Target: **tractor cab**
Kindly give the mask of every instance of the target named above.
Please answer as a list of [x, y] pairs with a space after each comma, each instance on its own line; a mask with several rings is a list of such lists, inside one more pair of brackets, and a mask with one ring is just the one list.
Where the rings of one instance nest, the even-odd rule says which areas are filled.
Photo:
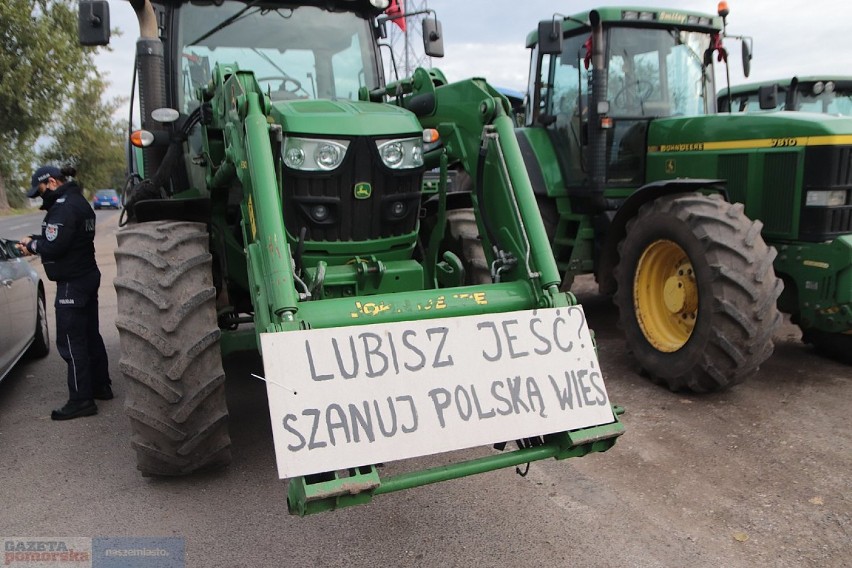
[[[527, 126], [545, 125], [556, 146], [569, 150], [559, 154], [564, 177], [573, 186], [589, 185], [593, 165], [600, 166], [606, 185], [638, 187], [644, 180], [644, 158], [648, 125], [651, 120], [662, 117], [706, 115], [715, 111], [715, 93], [712, 52], [716, 48], [721, 25], [718, 18], [665, 11], [643, 12], [611, 8], [600, 10], [581, 17], [542, 22], [539, 32], [530, 34], [526, 45], [532, 49], [534, 79], [528, 96], [533, 105], [527, 116]], [[600, 156], [591, 153], [595, 138], [599, 138]], [[559, 28], [556, 41], [539, 41], [543, 32], [545, 40], [552, 40], [554, 26]], [[596, 34], [590, 19], [598, 23]], [[594, 52], [598, 53], [598, 62], [592, 62]], [[601, 165], [589, 162], [601, 158]], [[596, 70], [596, 82], [591, 79]]]
[[818, 113], [839, 116], [852, 116], [852, 77], [844, 76], [812, 76], [810, 77], [796, 77], [788, 81], [773, 81], [744, 84], [721, 90], [717, 94], [719, 112], [734, 112], [747, 113], [771, 110], [786, 110]]

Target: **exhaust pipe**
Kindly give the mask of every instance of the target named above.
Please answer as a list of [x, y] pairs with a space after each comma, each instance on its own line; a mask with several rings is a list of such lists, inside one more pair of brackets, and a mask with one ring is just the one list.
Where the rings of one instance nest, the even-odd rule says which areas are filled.
[[599, 111], [599, 103], [606, 101], [608, 86], [608, 77], [606, 69], [605, 53], [606, 49], [602, 24], [600, 14], [596, 9], [589, 13], [589, 19], [592, 29], [592, 99], [589, 108], [589, 128], [588, 132], [590, 156], [589, 170], [590, 176], [590, 187], [588, 193], [583, 200], [588, 208], [588, 213], [595, 213], [605, 210], [605, 201], [603, 197], [606, 182], [607, 156], [606, 134], [601, 127], [601, 123]]
[[[135, 11], [141, 32], [136, 45], [136, 62], [141, 114], [141, 128], [153, 132], [162, 130], [162, 126], [151, 117], [151, 112], [167, 106], [166, 95], [164, 56], [164, 48], [159, 36], [159, 31], [156, 14], [149, 0], [129, 0], [130, 5]], [[143, 149], [143, 171], [146, 177], [152, 176], [162, 164], [167, 148], [159, 145], [153, 145]]]

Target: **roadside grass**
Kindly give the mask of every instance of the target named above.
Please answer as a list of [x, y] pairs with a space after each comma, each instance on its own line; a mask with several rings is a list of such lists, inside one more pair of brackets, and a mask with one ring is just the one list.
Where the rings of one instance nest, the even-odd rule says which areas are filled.
[[20, 215], [32, 213], [38, 211], [38, 209], [34, 207], [29, 207], [25, 208], [20, 208], [0, 209], [0, 217], [4, 217]]

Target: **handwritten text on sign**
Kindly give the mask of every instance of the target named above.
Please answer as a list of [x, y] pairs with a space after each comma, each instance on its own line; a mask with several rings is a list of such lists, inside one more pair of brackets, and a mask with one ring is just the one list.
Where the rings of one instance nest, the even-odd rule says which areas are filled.
[[582, 307], [560, 308], [337, 328], [261, 334], [261, 341], [279, 477], [285, 478], [378, 463], [489, 444], [613, 422], [612, 411]]

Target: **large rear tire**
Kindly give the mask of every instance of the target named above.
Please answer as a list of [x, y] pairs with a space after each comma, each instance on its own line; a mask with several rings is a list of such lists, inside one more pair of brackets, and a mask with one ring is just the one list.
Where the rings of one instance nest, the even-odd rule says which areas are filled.
[[748, 379], [773, 352], [772, 336], [782, 321], [776, 303], [783, 286], [772, 270], [776, 251], [767, 246], [760, 235], [762, 224], [747, 219], [740, 204], [730, 204], [717, 195], [692, 194], [665, 196], [645, 204], [628, 224], [626, 237], [619, 245], [620, 260], [615, 272], [617, 289], [614, 299], [620, 313], [620, 322], [631, 350], [642, 368], [654, 382], [664, 384], [673, 391], [713, 392], [726, 389]]
[[126, 380], [125, 409], [132, 426], [132, 446], [137, 452], [137, 467], [145, 475], [182, 475], [223, 466], [230, 462], [230, 440], [227, 427], [228, 414], [224, 389], [224, 375], [219, 347], [220, 330], [217, 325], [211, 269], [212, 257], [208, 250], [209, 235], [204, 224], [184, 222], [158, 221], [131, 225], [119, 231], [116, 253], [117, 275], [115, 280], [118, 302], [117, 326], [121, 345], [120, 369]]

